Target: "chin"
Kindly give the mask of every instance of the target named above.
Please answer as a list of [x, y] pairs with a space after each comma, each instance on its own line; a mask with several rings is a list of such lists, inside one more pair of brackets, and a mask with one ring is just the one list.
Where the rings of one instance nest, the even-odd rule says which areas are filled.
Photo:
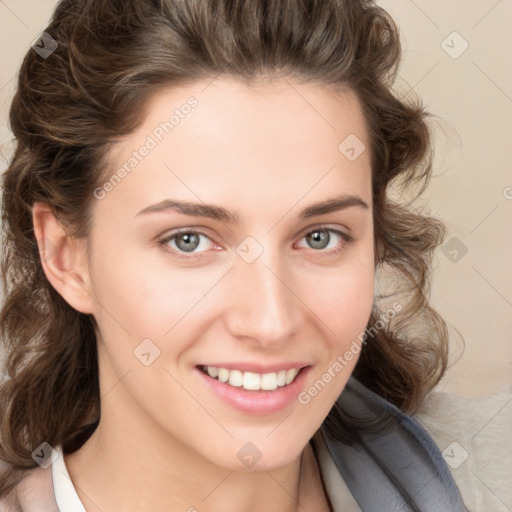
[[[288, 465], [301, 456], [302, 453], [309, 440], [306, 435], [304, 442], [300, 442], [303, 436], [298, 436], [296, 432], [290, 433], [286, 436], [277, 436], [272, 440], [273, 434], [264, 433], [265, 435], [245, 437], [246, 441], [235, 440], [230, 442], [230, 447], [226, 449], [222, 455], [221, 465], [230, 470], [242, 472], [261, 471], [273, 471]], [[226, 451], [231, 452], [235, 457], [230, 456], [226, 459]]]

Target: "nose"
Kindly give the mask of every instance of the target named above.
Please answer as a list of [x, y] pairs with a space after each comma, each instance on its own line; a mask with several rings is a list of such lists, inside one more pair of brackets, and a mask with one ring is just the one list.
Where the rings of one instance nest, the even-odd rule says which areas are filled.
[[302, 310], [303, 304], [294, 291], [294, 284], [291, 272], [286, 270], [282, 264], [275, 258], [271, 258], [266, 251], [257, 260], [249, 263], [238, 257], [230, 276], [230, 282], [228, 287], [230, 296], [226, 303], [225, 316], [228, 330], [236, 338], [250, 339], [266, 348], [278, 348], [295, 334], [301, 331], [303, 321]]

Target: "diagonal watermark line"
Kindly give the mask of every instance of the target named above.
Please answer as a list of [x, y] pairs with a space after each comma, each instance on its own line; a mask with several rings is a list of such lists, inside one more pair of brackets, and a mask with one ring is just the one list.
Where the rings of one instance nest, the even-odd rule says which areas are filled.
[[478, 273], [483, 280], [503, 299], [508, 305], [512, 307], [512, 303], [505, 297], [501, 294], [501, 292], [487, 280], [474, 266], [472, 266], [473, 270]]
[[427, 486], [434, 480], [435, 476], [432, 476], [423, 486], [422, 488], [418, 490], [415, 494], [411, 496], [412, 498], [413, 499], [414, 499], [422, 493], [423, 493]]
[[183, 185], [200, 201], [204, 204], [205, 204], [203, 200], [198, 196], [196, 192], [191, 189], [189, 185], [184, 182], [168, 164], [164, 163], [164, 165], [170, 172], [174, 174], [177, 179], [180, 180]]
[[219, 426], [234, 440], [234, 436], [215, 418], [190, 392], [190, 391], [185, 388], [165, 367], [164, 370], [182, 389], [201, 407]]
[[272, 474], [270, 471], [266, 471], [266, 472], [274, 481], [276, 483], [293, 499], [300, 509], [306, 512], [308, 512], [308, 510], [300, 503], [298, 499], [291, 494]]
[[97, 299], [94, 294], [93, 294], [82, 285], [70, 272], [66, 270], [66, 271], [85, 292], [104, 310], [130, 337], [131, 333], [111, 314], [109, 310], [102, 305]]
[[494, 9], [497, 5], [501, 3], [502, 0], [498, 0], [494, 5], [494, 6], [489, 9], [471, 28], [472, 29], [473, 29]]
[[281, 217], [267, 232], [267, 234], [279, 223], [281, 222], [284, 217], [289, 214], [292, 209], [315, 187], [317, 186], [319, 182], [323, 180], [332, 170], [336, 165], [335, 163], [331, 168], [312, 185], [309, 190], [308, 190], [289, 208]]
[[407, 85], [409, 89], [412, 89], [412, 85], [400, 74], [398, 74], [397, 77], [399, 79]]
[[510, 398], [489, 420], [489, 421], [484, 424], [479, 430], [477, 433], [472, 436], [472, 440], [476, 437], [490, 424], [501, 412], [512, 400], [512, 398]]
[[433, 69], [439, 64], [439, 61], [431, 67], [417, 82], [413, 85], [407, 94], [406, 97], [407, 98], [414, 89], [423, 81], [426, 76], [430, 74]]
[[509, 101], [512, 101], [512, 98], [509, 97], [505, 91], [498, 86], [496, 82], [485, 73], [474, 61], [471, 61], [474, 66], [494, 85]]
[[208, 82], [206, 86], [200, 91], [203, 92], [219, 77], [221, 73], [219, 73], [213, 77], [210, 82]]
[[269, 433], [264, 437], [267, 438], [283, 423], [292, 413], [292, 411], [286, 415]]
[[116, 387], [128, 374], [131, 370], [130, 368], [113, 386], [101, 396], [101, 400], [103, 400], [109, 392]]
[[439, 28], [439, 26], [424, 12], [413, 0], [408, 0], [426, 17], [438, 30]]
[[334, 330], [329, 327], [322, 318], [321, 318], [303, 301], [286, 283], [278, 276], [272, 270], [268, 265], [265, 266], [273, 273], [276, 278], [280, 280], [283, 285], [298, 299], [325, 325], [333, 334], [336, 334]]
[[212, 490], [200, 501], [203, 502], [226, 480], [233, 472], [234, 471], [230, 471]]
[[102, 510], [90, 497], [84, 490], [76, 485], [76, 483], [71, 480], [70, 476], [63, 471], [61, 473], [70, 480], [71, 484], [77, 489], [94, 505], [98, 511], [102, 512]]
[[418, 198], [411, 198], [410, 200], [404, 197], [403, 192], [404, 191], [399, 191], [399, 198], [403, 201], [403, 205], [409, 209], [413, 210], [416, 214], [422, 215], [422, 213], [418, 206], [413, 205], [413, 202]]
[[10, 7], [6, 4], [4, 0], [0, 0], [0, 3], [4, 5], [28, 30], [29, 28], [29, 27]]
[[313, 105], [300, 93], [297, 88], [292, 85], [283, 75], [279, 75], [299, 96], [324, 120], [335, 132], [335, 128]]
[[233, 268], [232, 266], [231, 268], [226, 271], [208, 290], [189, 310], [185, 312], [179, 320], [175, 322], [173, 326], [163, 335], [167, 336], [172, 329], [187, 315], [196, 307], [198, 303], [206, 297], [210, 292]]
[[0, 92], [4, 90], [3, 89], [9, 85], [16, 77], [16, 75], [14, 76], [9, 80], [0, 88]]
[[487, 484], [473, 471], [472, 472], [485, 487], [502, 503], [509, 511], [511, 510], [503, 501]]
[[500, 205], [496, 205], [474, 228], [469, 232], [472, 233], [488, 218], [499, 206]]
[[[199, 201], [205, 205], [207, 205], [206, 204], [192, 188], [179, 176], [178, 175], [170, 166], [164, 163], [164, 165], [170, 172], [174, 174], [174, 175]], [[233, 232], [231, 229], [228, 225], [229, 224], [224, 224], [223, 228], [224, 227], [227, 228], [231, 233]]]

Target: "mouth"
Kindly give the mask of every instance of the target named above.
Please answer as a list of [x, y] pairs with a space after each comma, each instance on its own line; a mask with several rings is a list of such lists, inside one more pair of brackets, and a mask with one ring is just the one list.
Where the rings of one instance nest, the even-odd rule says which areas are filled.
[[248, 391], [272, 391], [292, 384], [305, 367], [284, 369], [278, 371], [265, 373], [258, 373], [250, 371], [243, 371], [239, 369], [230, 369], [221, 367], [201, 365], [197, 367], [203, 374], [207, 375], [211, 378], [235, 388], [242, 389]]
[[210, 365], [199, 365], [195, 367], [195, 375], [199, 377], [198, 384], [210, 394], [229, 406], [246, 414], [257, 415], [271, 415], [299, 403], [297, 399], [299, 393], [305, 388], [307, 375], [312, 368], [311, 364], [299, 362], [264, 366], [252, 363], [241, 363], [235, 364], [219, 362], [216, 366]]

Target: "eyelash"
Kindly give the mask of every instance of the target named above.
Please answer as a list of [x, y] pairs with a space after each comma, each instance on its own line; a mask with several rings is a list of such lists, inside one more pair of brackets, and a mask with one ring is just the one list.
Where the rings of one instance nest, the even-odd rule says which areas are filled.
[[[206, 234], [197, 230], [183, 228], [173, 233], [158, 240], [158, 246], [162, 248], [165, 252], [171, 253], [177, 257], [190, 260], [191, 259], [200, 258], [204, 256], [205, 251], [198, 253], [189, 253], [181, 252], [169, 248], [167, 244], [181, 235], [188, 234], [201, 235], [207, 238], [211, 241], [210, 237]], [[325, 226], [319, 226], [304, 233], [299, 240], [301, 240], [308, 235], [318, 231], [326, 231], [340, 236], [343, 240], [339, 248], [328, 250], [318, 249], [320, 250], [310, 249], [316, 252], [322, 253], [326, 255], [335, 255], [347, 249], [355, 240], [353, 236], [336, 229]]]

